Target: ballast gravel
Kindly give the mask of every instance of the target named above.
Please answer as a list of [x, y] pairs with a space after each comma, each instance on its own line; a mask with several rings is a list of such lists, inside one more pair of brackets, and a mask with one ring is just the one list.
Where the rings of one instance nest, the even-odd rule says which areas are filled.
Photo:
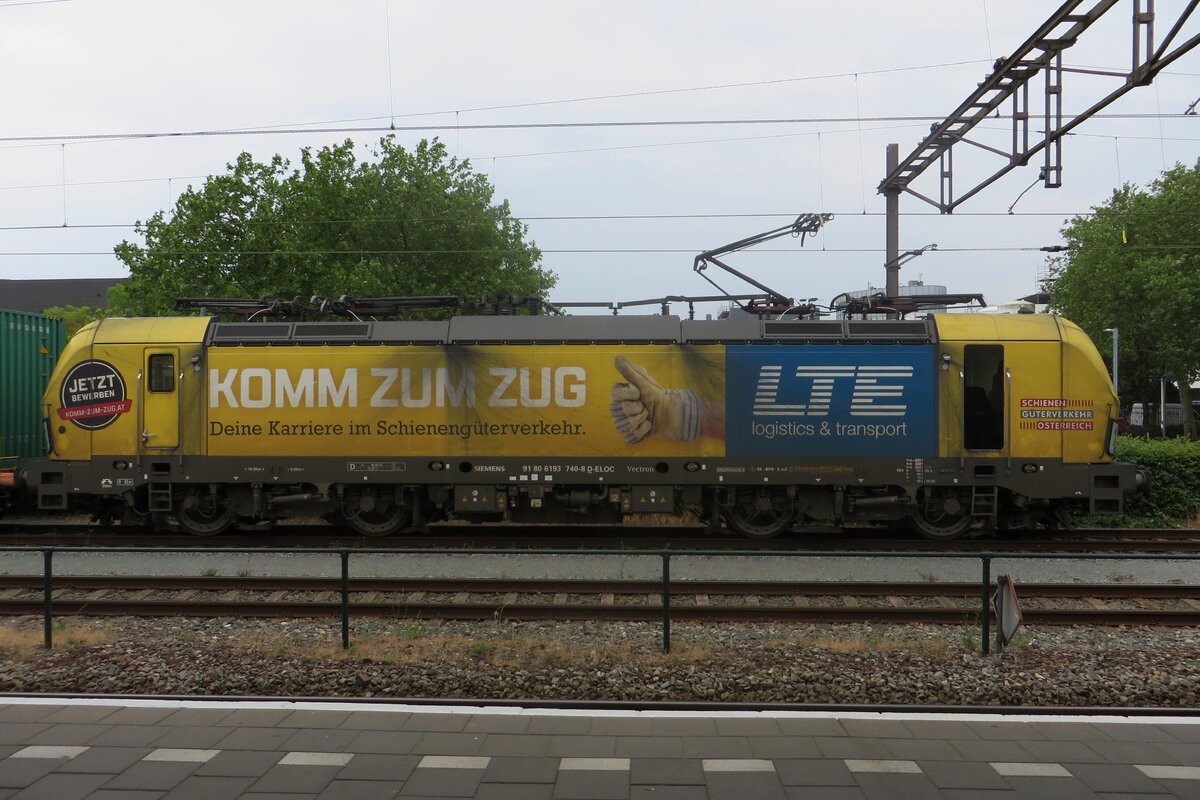
[[0, 692], [375, 698], [436, 698], [783, 703], [1143, 707], [1200, 705], [1200, 630], [1183, 628], [1043, 628], [1023, 630], [1002, 655], [981, 656], [977, 627], [677, 623], [670, 655], [662, 653], [659, 627], [632, 623], [469, 623], [403, 620], [354, 623], [351, 651], [343, 653], [337, 620], [113, 619], [60, 620], [53, 650], [41, 649], [41, 620], [27, 619], [5, 624], [0, 642]]

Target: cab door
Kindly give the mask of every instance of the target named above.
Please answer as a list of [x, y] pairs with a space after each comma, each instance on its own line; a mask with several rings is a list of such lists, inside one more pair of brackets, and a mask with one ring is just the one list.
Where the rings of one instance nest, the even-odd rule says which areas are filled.
[[966, 451], [1007, 451], [1009, 440], [1007, 413], [1010, 403], [1011, 374], [1005, 366], [1005, 346], [998, 344], [968, 344], [964, 346], [962, 379], [963, 383], [963, 444]]
[[180, 378], [179, 349], [175, 347], [145, 348], [142, 367], [139, 377], [141, 400], [140, 442], [142, 452], [161, 452], [174, 450], [180, 446]]

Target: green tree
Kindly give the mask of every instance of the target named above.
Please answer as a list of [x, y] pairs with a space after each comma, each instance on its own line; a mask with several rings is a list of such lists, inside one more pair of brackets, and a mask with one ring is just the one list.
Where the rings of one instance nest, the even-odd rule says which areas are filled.
[[[1200, 303], [1200, 162], [1191, 168], [1180, 165], [1166, 171], [1145, 190], [1128, 184], [1114, 191], [1110, 200], [1093, 208], [1093, 215], [1070, 218], [1062, 232], [1068, 248], [1066, 256], [1051, 260], [1050, 294], [1053, 306], [1081, 326], [1106, 351], [1112, 346], [1104, 328], [1120, 329], [1120, 382], [1124, 401], [1157, 402], [1159, 377], [1175, 376], [1185, 411], [1191, 403], [1190, 383], [1200, 377]], [[1185, 434], [1190, 438], [1197, 438], [1191, 414], [1184, 413]]]
[[114, 312], [109, 309], [96, 307], [68, 305], [64, 307], [55, 306], [44, 309], [43, 313], [48, 317], [61, 319], [64, 323], [68, 337], [72, 336], [81, 328], [88, 323], [111, 316]]
[[225, 174], [209, 177], [202, 187], [181, 193], [170, 216], [160, 211], [136, 227], [145, 245], [123, 241], [114, 250], [131, 272], [130, 280], [114, 302], [138, 315], [170, 314], [176, 297], [301, 297], [457, 295], [469, 300], [498, 295], [544, 298], [557, 278], [539, 266], [541, 252], [526, 237], [527, 227], [511, 215], [507, 201], [493, 204], [493, 188], [485, 175], [473, 173], [469, 162], [450, 158], [440, 141], [423, 141], [410, 153], [388, 136], [373, 150], [374, 161], [358, 162], [351, 141], [317, 150], [303, 149], [298, 169], [278, 155], [265, 165], [243, 152]]

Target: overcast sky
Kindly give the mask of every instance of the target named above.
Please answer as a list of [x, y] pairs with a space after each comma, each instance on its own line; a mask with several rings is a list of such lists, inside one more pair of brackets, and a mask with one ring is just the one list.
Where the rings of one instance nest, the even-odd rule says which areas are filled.
[[[106, 140], [17, 138], [288, 127], [429, 126], [396, 134], [404, 145], [435, 135], [490, 178], [544, 252], [544, 265], [560, 276], [554, 299], [612, 301], [715, 291], [690, 269], [695, 253], [792, 222], [800, 212], [831, 212], [836, 218], [802, 248], [789, 237], [729, 258], [729, 263], [789, 296], [828, 300], [841, 291], [884, 286], [884, 199], [878, 194], [887, 143], [897, 142], [903, 156], [1058, 6], [1029, 0], [877, 0], [843, 3], [693, 0], [649, 2], [343, 0], [337, 3], [296, 0], [0, 0], [0, 278], [124, 276], [111, 247], [134, 234], [133, 223], [169, 206], [186, 185], [220, 172], [243, 150], [262, 160], [350, 138], [367, 148], [380, 133], [318, 131]], [[1200, 117], [1183, 114], [1200, 95], [1200, 48], [1176, 61], [1152, 86], [1135, 89], [1106, 111], [1138, 118], [1090, 119], [1064, 144], [1062, 189], [1033, 188], [1008, 210], [1037, 176], [1041, 157], [997, 182], [947, 217], [908, 194], [901, 199], [900, 250], [936, 243], [940, 248], [907, 263], [900, 276], [1003, 302], [1034, 291], [1046, 257], [1037, 248], [1058, 243], [1063, 220], [1104, 200], [1121, 181], [1144, 185], [1177, 161], [1192, 166], [1200, 153]], [[1122, 0], [1066, 54], [1066, 65], [1126, 69], [1130, 61], [1132, 0]], [[1118, 85], [1114, 79], [1067, 74], [1063, 111], [1079, 112]], [[964, 192], [974, 177], [1005, 162], [981, 149], [956, 153], [956, 186]], [[480, 130], [465, 126], [549, 123], [635, 123], [701, 120], [728, 123]], [[1004, 148], [1011, 137], [1011, 122], [999, 118], [976, 129], [975, 139]], [[1180, 14], [1184, 0], [1158, 0], [1156, 33], [1161, 39]], [[912, 188], [936, 197], [939, 178], [931, 169]], [[735, 279], [712, 274], [731, 293], [750, 290]], [[1032, 84], [1030, 110], [1041, 111], [1041, 77]], [[1193, 19], [1181, 38], [1200, 33], [1200, 19]]]

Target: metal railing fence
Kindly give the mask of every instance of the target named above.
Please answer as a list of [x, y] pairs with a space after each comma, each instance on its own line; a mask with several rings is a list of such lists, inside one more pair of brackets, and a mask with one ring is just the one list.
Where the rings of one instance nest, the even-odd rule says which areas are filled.
[[[100, 553], [110, 554], [133, 553], [236, 555], [330, 555], [339, 558], [341, 585], [341, 641], [343, 649], [349, 649], [352, 606], [350, 602], [350, 564], [352, 556], [483, 556], [650, 557], [661, 559], [662, 649], [669, 654], [671, 647], [671, 560], [681, 558], [802, 558], [897, 559], [964, 560], [977, 559], [980, 563], [980, 597], [979, 618], [982, 654], [989, 655], [991, 632], [992, 563], [997, 560], [1012, 561], [1041, 560], [1198, 561], [1200, 554], [1095, 553], [911, 552], [879, 551], [832, 551], [810, 552], [789, 550], [755, 551], [640, 549], [550, 549], [528, 548], [513, 549], [463, 548], [324, 548], [112, 547], [90, 546], [22, 547], [0, 547], [0, 553], [41, 553], [42, 560], [44, 648], [53, 647], [53, 622], [54, 558], [55, 554]], [[828, 581], [852, 587], [854, 581]]]

